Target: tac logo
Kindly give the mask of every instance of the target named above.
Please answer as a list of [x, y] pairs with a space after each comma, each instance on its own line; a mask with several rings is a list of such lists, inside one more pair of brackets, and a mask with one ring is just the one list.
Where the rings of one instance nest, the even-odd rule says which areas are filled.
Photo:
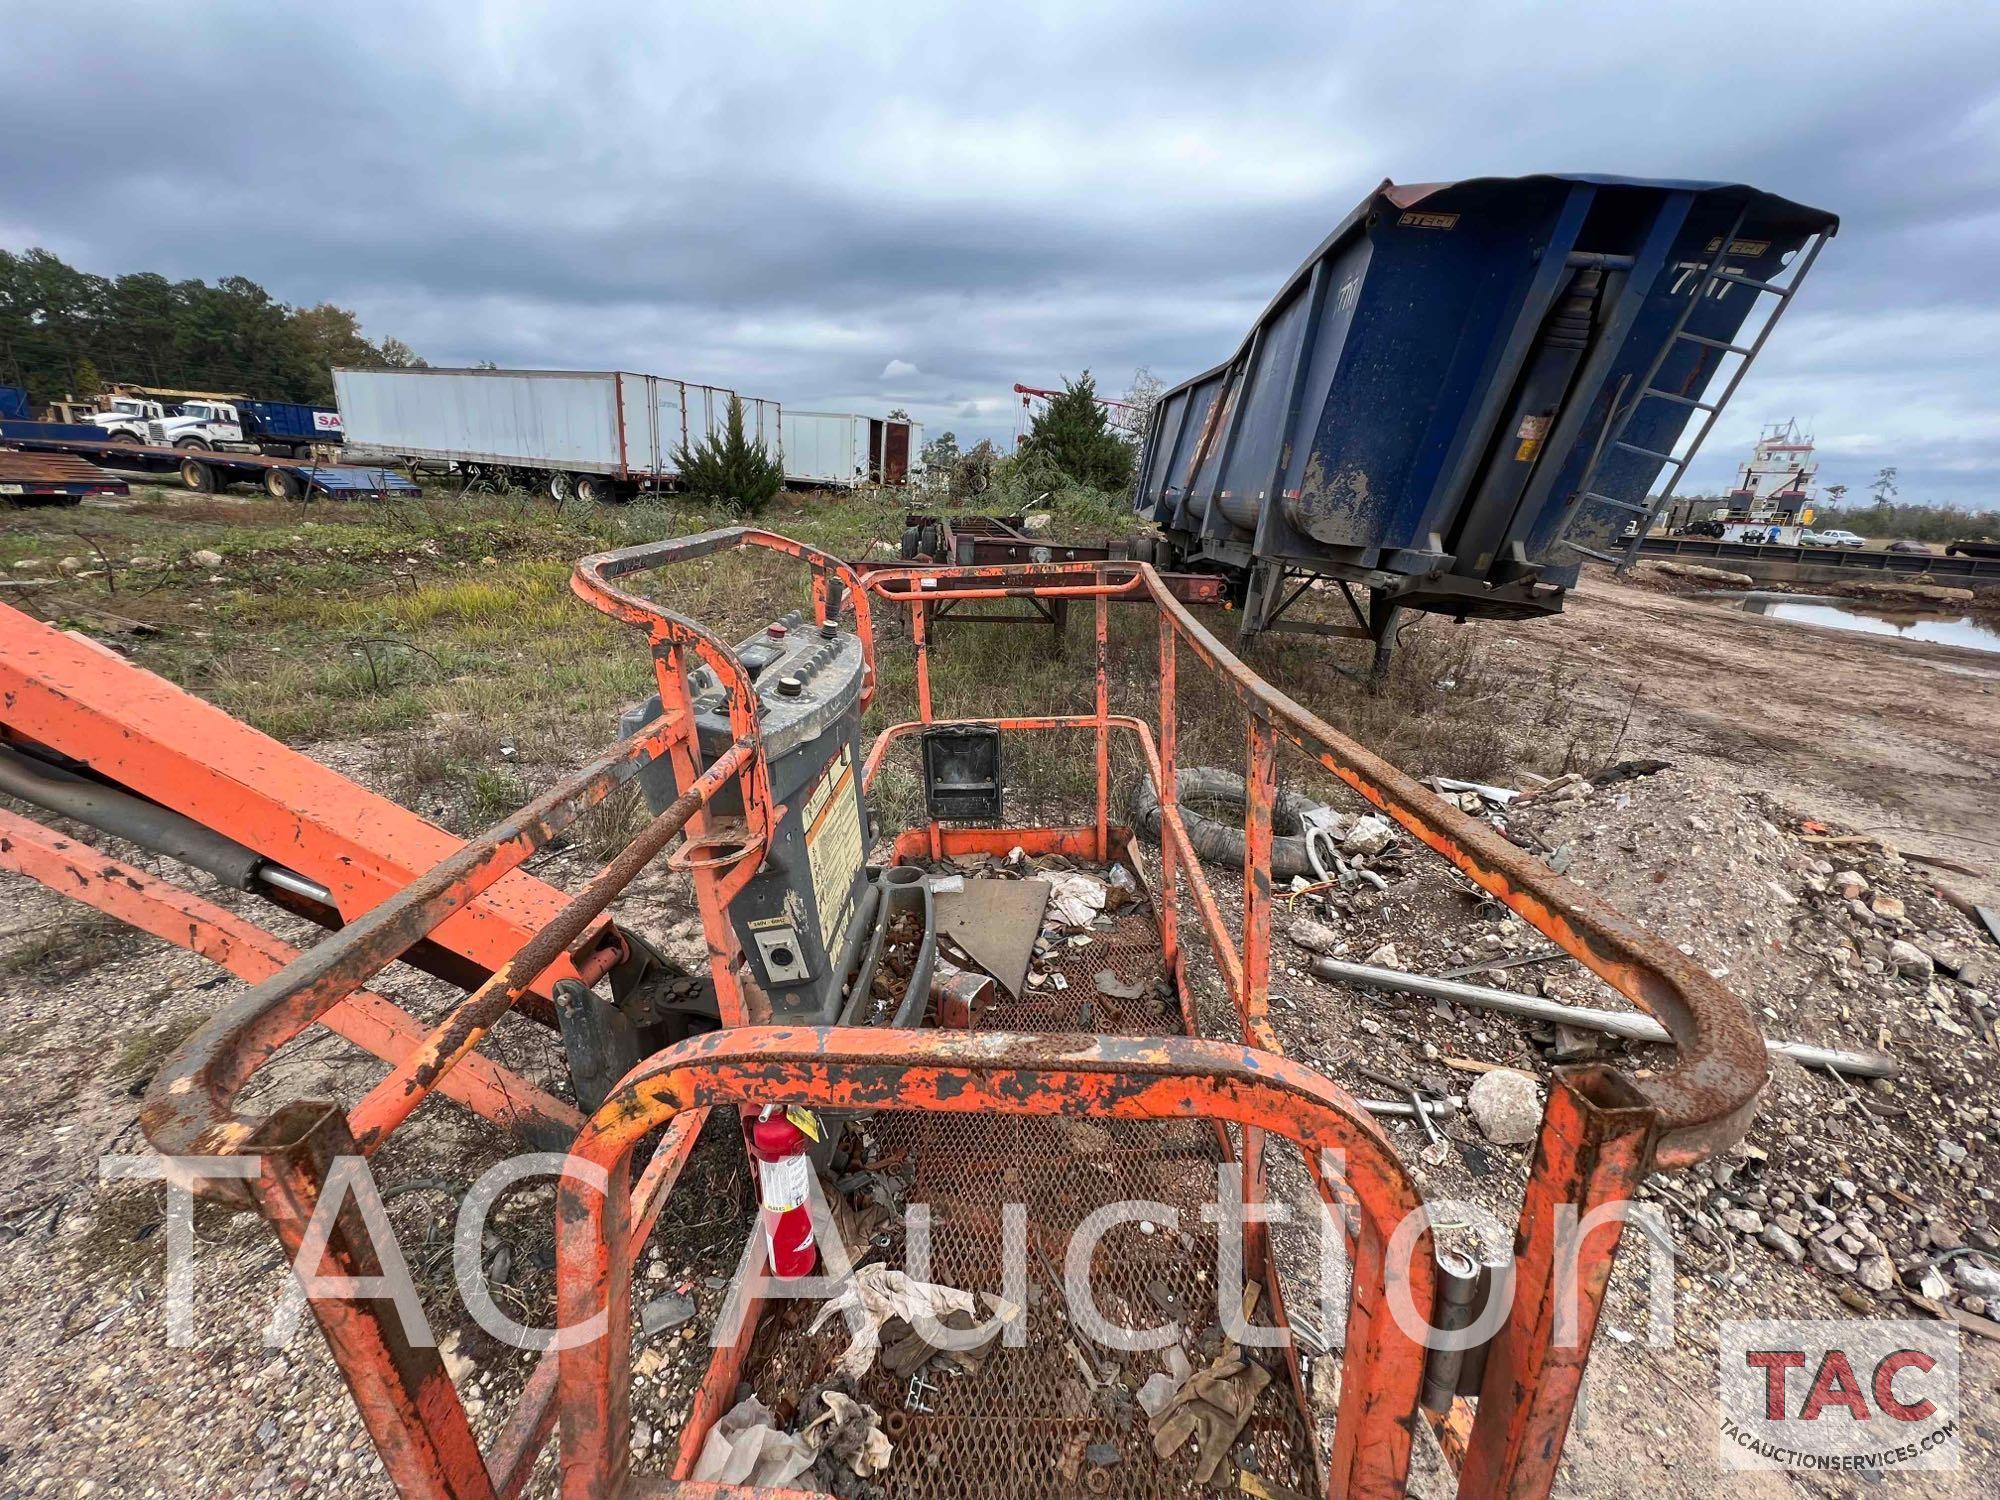
[[1957, 1328], [1943, 1323], [1866, 1319], [1828, 1321], [1780, 1320], [1724, 1323], [1719, 1354], [1722, 1464], [1729, 1468], [1832, 1471], [1943, 1470], [1960, 1466], [1956, 1425], [1959, 1378]]

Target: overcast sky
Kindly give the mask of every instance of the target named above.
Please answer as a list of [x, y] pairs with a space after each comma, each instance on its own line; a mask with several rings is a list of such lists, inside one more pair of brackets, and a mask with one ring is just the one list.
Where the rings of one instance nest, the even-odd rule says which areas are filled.
[[873, 411], [904, 404], [935, 433], [1012, 438], [1014, 381], [1046, 386], [1088, 367], [1115, 391], [1143, 364], [1171, 383], [1225, 358], [1285, 276], [1375, 183], [1566, 170], [1743, 181], [1838, 213], [1844, 225], [1710, 443], [1695, 486], [1725, 480], [1760, 421], [1798, 416], [1818, 434], [1823, 481], [1864, 489], [1880, 465], [1899, 468], [1903, 498], [2000, 504], [2000, 6], [1885, 3], [1308, 4], [931, 6], [425, 3], [283, 7], [265, 1], [98, 9], [0, 0], [0, 245], [45, 247], [93, 271], [250, 276], [290, 303], [335, 300], [439, 364], [635, 369], [708, 382], [800, 406]]

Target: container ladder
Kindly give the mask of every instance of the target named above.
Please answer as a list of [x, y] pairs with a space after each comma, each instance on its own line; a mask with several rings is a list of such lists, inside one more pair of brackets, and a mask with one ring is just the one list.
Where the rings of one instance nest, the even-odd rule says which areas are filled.
[[[1601, 550], [1561, 535], [1554, 545], [1623, 570], [1629, 569], [1657, 517], [1673, 499], [1678, 486], [1717, 419], [1765, 343], [1827, 238], [1825, 229], [1813, 234], [1799, 257], [1795, 271], [1782, 285], [1726, 269], [1726, 263], [1748, 211], [1746, 204], [1722, 237], [1674, 326], [1647, 369], [1632, 402], [1617, 409], [1584, 474], [1564, 528], [1571, 527], [1587, 502], [1598, 502], [1639, 518], [1631, 539], [1618, 553]], [[1754, 294], [1768, 294], [1778, 300], [1747, 346], [1688, 332], [1686, 325], [1712, 286], [1720, 282], [1745, 286]], [[1734, 354], [1742, 357], [1718, 398], [1712, 403], [1654, 384], [1669, 355], [1681, 343], [1719, 351], [1722, 359]], [[1699, 427], [1680, 454], [1649, 449], [1624, 440], [1624, 434], [1643, 401], [1650, 398], [1688, 407], [1704, 414]], [[1656, 460], [1669, 469], [1669, 476], [1658, 495], [1645, 502], [1630, 501], [1599, 493], [1592, 488], [1606, 454], [1614, 449]]]

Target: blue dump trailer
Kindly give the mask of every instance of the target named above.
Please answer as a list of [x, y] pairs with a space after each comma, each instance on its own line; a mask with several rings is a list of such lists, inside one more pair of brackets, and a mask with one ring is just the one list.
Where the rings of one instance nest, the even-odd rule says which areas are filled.
[[7, 386], [0, 386], [0, 420], [24, 420], [32, 416], [26, 391], [19, 387]]
[[[1834, 216], [1742, 185], [1567, 175], [1378, 187], [1283, 286], [1231, 360], [1164, 393], [1153, 410], [1134, 503], [1161, 530], [1147, 554], [1159, 566], [1228, 572], [1241, 585], [1241, 634], [1280, 629], [1374, 641], [1379, 671], [1399, 612], [1408, 607], [1462, 618], [1519, 618], [1558, 612], [1585, 559], [1627, 563], [1838, 221]], [[1288, 614], [1302, 599], [1327, 600], [1321, 579], [1345, 596], [1342, 622]]]

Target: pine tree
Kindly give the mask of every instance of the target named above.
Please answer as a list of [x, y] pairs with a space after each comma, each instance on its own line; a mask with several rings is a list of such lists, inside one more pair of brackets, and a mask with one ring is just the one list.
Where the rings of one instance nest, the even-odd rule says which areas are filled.
[[1135, 461], [1131, 446], [1107, 427], [1104, 409], [1097, 404], [1094, 381], [1087, 369], [1077, 381], [1065, 383], [1064, 392], [1051, 398], [1019, 446], [1021, 454], [1043, 459], [1073, 483], [1106, 491], [1118, 491], [1131, 483]]
[[683, 445], [673, 455], [686, 491], [702, 501], [741, 513], [755, 510], [783, 488], [782, 466], [760, 445], [746, 436], [741, 399], [731, 396], [724, 432], [710, 435], [690, 450]]

